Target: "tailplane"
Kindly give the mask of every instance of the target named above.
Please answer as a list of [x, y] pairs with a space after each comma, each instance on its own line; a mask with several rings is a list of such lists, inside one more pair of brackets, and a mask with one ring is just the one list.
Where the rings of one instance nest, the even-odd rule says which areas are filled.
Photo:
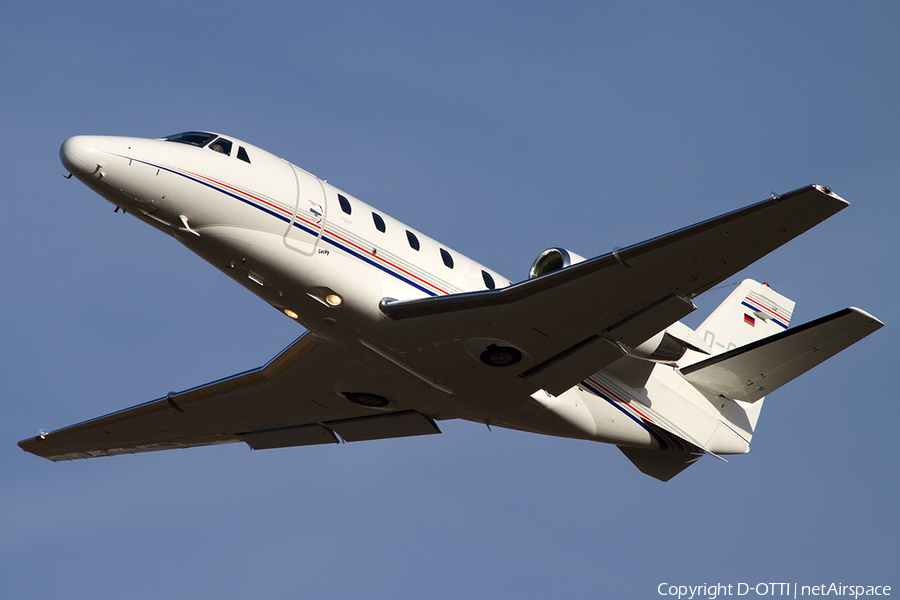
[[[882, 327], [881, 321], [860, 309], [848, 308], [788, 330], [795, 303], [763, 284], [748, 279], [742, 282], [695, 331], [704, 344], [695, 343], [676, 364], [675, 373], [659, 364], [653, 369], [658, 378], [620, 379], [638, 391], [653, 396], [640, 408], [653, 425], [678, 438], [677, 451], [621, 447], [622, 452], [643, 472], [665, 482], [695, 462], [702, 453], [735, 454], [748, 451], [765, 396]], [[715, 409], [705, 417], [690, 418], [691, 405], [700, 410], [707, 400]], [[605, 371], [615, 377], [621, 377], [622, 368], [615, 365]], [[703, 421], [711, 417], [714, 421], [711, 427]], [[688, 383], [691, 390], [678, 387]]]
[[713, 393], [718, 397], [750, 403], [759, 402], [766, 394], [775, 390], [880, 328], [884, 324], [871, 315], [857, 308], [848, 308], [803, 325], [736, 348], [680, 369], [682, 375], [694, 385]]
[[848, 308], [788, 330], [795, 303], [763, 284], [748, 279], [743, 281], [697, 330], [713, 351], [712, 357], [691, 352], [679, 365], [680, 374], [718, 406], [722, 420], [749, 444], [755, 429], [765, 396], [875, 331], [884, 326], [879, 320], [860, 309]]

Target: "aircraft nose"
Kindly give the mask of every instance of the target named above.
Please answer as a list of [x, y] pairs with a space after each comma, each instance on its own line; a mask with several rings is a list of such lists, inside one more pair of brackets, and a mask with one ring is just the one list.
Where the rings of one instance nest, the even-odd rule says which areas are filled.
[[[103, 155], [114, 152], [121, 152], [121, 142], [118, 138], [106, 136], [92, 136], [81, 135], [68, 138], [60, 147], [60, 158], [64, 167], [72, 174], [94, 174], [103, 164]], [[120, 141], [116, 149], [116, 140]]]

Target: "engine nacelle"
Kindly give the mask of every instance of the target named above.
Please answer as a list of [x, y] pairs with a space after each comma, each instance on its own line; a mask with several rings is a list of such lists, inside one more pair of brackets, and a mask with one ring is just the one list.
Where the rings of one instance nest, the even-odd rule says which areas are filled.
[[629, 355], [654, 362], [673, 363], [679, 360], [686, 352], [687, 346], [682, 342], [665, 331], [663, 331], [628, 352]]
[[638, 346], [628, 351], [629, 355], [638, 358], [655, 362], [666, 363], [673, 363], [682, 358], [687, 350], [690, 350], [711, 356], [713, 350], [700, 337], [697, 333], [687, 326], [680, 322], [676, 322]]
[[562, 248], [549, 248], [538, 255], [532, 264], [528, 275], [528, 279], [532, 279], [584, 261], [586, 259], [572, 252]]

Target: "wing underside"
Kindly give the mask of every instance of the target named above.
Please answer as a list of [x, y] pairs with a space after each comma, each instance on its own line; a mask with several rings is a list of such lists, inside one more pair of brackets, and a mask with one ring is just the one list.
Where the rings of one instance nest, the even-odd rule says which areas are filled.
[[[345, 363], [352, 362], [352, 349], [334, 348], [307, 333], [262, 368], [215, 382], [20, 442], [24, 450], [52, 460], [64, 460], [236, 442], [245, 442], [254, 449], [333, 443], [407, 436], [440, 433], [434, 420], [409, 408], [401, 401], [391, 399], [390, 410], [382, 411], [350, 402], [341, 390], [352, 390], [355, 383], [341, 379], [342, 370], [335, 366], [334, 355], [345, 356]], [[368, 365], [374, 380], [402, 394], [406, 380], [388, 364]]]

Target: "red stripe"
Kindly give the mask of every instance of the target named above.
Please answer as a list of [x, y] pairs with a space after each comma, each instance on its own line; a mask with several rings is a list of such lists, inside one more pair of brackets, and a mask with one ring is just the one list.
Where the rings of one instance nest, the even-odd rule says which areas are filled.
[[623, 399], [597, 381], [592, 376], [587, 379], [596, 385], [619, 402], [636, 413], [649, 422], [655, 424], [654, 421], [632, 406], [629, 401]]
[[789, 324], [790, 319], [777, 313], [774, 309], [769, 308], [763, 305], [759, 302], [753, 299], [748, 296], [745, 300], [770, 313], [771, 313], [777, 317], [782, 319]]
[[681, 452], [688, 450], [680, 441], [679, 438], [658, 425], [649, 417], [637, 409], [628, 401], [624, 400], [592, 377], [589, 377], [588, 380], [628, 408], [642, 417], [648, 422], [654, 425], [657, 430], [657, 434], [662, 435], [675, 447], [675, 451]]
[[[286, 215], [300, 220], [314, 228], [322, 229], [322, 226], [314, 223], [302, 217], [254, 195], [216, 180], [190, 171], [184, 170], [187, 173], [199, 178], [204, 179], [228, 189], [234, 192], [251, 198]], [[355, 248], [359, 251], [429, 286], [445, 295], [450, 294], [447, 291], [396, 265], [348, 240], [329, 230], [325, 229], [323, 233], [327, 234]]]

